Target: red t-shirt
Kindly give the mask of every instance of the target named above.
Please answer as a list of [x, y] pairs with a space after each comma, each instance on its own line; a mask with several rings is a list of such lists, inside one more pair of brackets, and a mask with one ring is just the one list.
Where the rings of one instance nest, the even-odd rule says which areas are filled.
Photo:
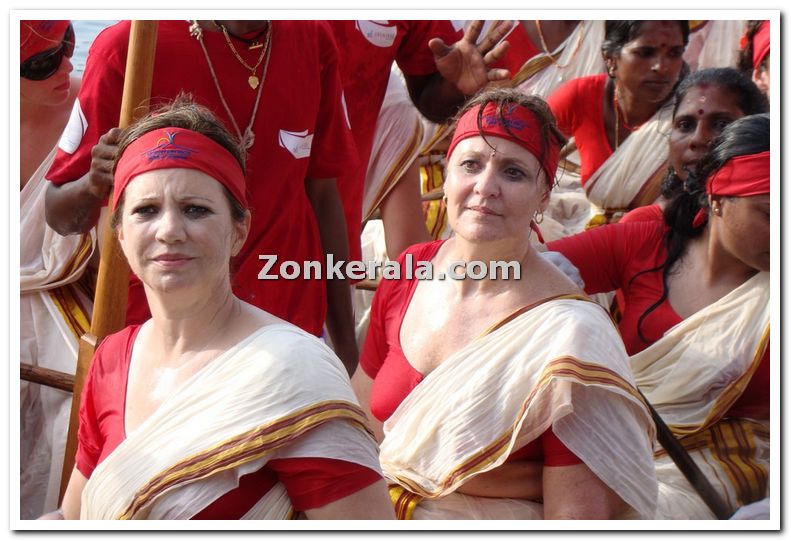
[[583, 187], [591, 176], [607, 159], [613, 152], [606, 135], [603, 114], [604, 89], [608, 77], [605, 73], [572, 79], [558, 88], [548, 97], [547, 102], [555, 116], [559, 129], [568, 137], [574, 137], [581, 161], [581, 180]]
[[361, 257], [360, 238], [364, 181], [374, 139], [377, 120], [385, 95], [390, 74], [391, 65], [395, 61], [406, 76], [421, 76], [434, 74], [437, 70], [432, 53], [427, 44], [433, 37], [440, 37], [448, 44], [453, 44], [463, 36], [463, 30], [455, 31], [450, 21], [413, 20], [409, 21], [368, 21], [334, 20], [329, 22], [339, 49], [342, 83], [349, 117], [359, 155], [359, 167], [347, 170], [338, 181], [349, 231], [350, 259], [357, 260]]
[[[663, 292], [662, 271], [638, 273], [647, 269], [657, 268], [665, 262], [667, 255], [664, 243], [666, 228], [663, 221], [652, 220], [612, 224], [599, 227], [548, 243], [547, 249], [560, 252], [578, 268], [585, 283], [585, 291], [590, 294], [613, 291], [620, 288], [624, 295], [624, 304], [619, 329], [629, 356], [643, 350], [662, 337], [667, 330], [683, 320], [674, 310], [667, 299], [644, 318], [640, 329], [648, 341], [641, 339], [637, 331], [638, 320], [646, 310], [661, 298]], [[728, 413], [730, 417], [769, 418], [769, 352], [768, 347], [763, 358], [747, 388]]]
[[[344, 112], [336, 46], [325, 21], [274, 21], [270, 61], [254, 126], [255, 141], [247, 160], [248, 197], [252, 214], [251, 229], [246, 244], [232, 264], [234, 293], [244, 300], [317, 335], [321, 333], [326, 309], [325, 283], [321, 280], [258, 280], [262, 264], [258, 255], [276, 254], [280, 261], [324, 261], [317, 223], [305, 189], [305, 179], [335, 178], [357, 163], [356, 152]], [[123, 21], [102, 31], [91, 46], [78, 98], [80, 115], [73, 115], [47, 178], [58, 185], [81, 178], [90, 168], [91, 150], [102, 134], [118, 124], [124, 77], [130, 21]], [[181, 91], [190, 92], [197, 102], [208, 107], [234, 132], [197, 39], [190, 37], [186, 21], [159, 21], [152, 93], [152, 106], [172, 99]], [[223, 95], [242, 132], [250, 119], [256, 95], [247, 82], [250, 73], [234, 56], [221, 32], [203, 31], [204, 40]], [[128, 322], [143, 322], [149, 315], [141, 286], [130, 290]], [[249, 65], [255, 65], [261, 50], [248, 51], [239, 40], [234, 44]]]
[[[360, 365], [367, 375], [373, 379], [370, 400], [371, 411], [376, 418], [383, 421], [390, 417], [404, 399], [425, 377], [413, 367], [405, 356], [400, 344], [400, 329], [405, 314], [418, 283], [418, 279], [383, 280], [374, 296], [371, 306], [370, 323], [360, 360]], [[564, 446], [550, 428], [538, 438], [512, 453], [508, 460], [543, 461], [545, 466], [561, 466], [578, 464], [582, 461]], [[404, 273], [406, 266], [406, 254], [413, 254], [413, 272], [420, 261], [430, 261], [438, 251], [444, 240], [410, 246], [397, 260]]]
[[509, 45], [508, 49], [504, 57], [494, 63], [491, 67], [496, 68], [504, 68], [509, 70], [512, 77], [518, 72], [527, 61], [542, 52], [531, 40], [526, 31], [521, 21], [515, 21], [513, 26], [509, 32], [503, 39], [508, 41]]
[[[240, 478], [238, 487], [222, 496], [197, 514], [193, 519], [239, 519], [280, 480], [284, 485], [296, 511], [320, 507], [354, 493], [382, 478], [377, 472], [354, 463], [328, 458], [288, 458], [270, 460], [263, 468]], [[125, 418], [126, 392], [132, 348], [140, 326], [134, 325], [107, 337], [96, 351], [81, 397], [76, 467], [87, 479], [102, 461], [126, 439]]]

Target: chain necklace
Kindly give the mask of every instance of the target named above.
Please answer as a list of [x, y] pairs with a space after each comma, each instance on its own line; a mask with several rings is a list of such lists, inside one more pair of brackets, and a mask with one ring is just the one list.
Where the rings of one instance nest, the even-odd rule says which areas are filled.
[[255, 121], [269, 62], [271, 50], [271, 38], [273, 31], [271, 21], [268, 25], [268, 33], [263, 54], [266, 58], [262, 73], [262, 79], [255, 100], [254, 106], [248, 124], [243, 134], [241, 131], [238, 124], [225, 99], [208, 52], [204, 43], [202, 29], [198, 21], [193, 21], [189, 28], [190, 35], [196, 38], [200, 45], [205, 57], [214, 83], [222, 104], [234, 128], [242, 146], [245, 151], [249, 150], [253, 146], [255, 139], [255, 135], [252, 130], [252, 126]]
[[[570, 55], [568, 62], [564, 65], [560, 64], [551, 53], [545, 39], [541, 26], [541, 20], [534, 20], [542, 48], [547, 57], [560, 69], [566, 68], [570, 65], [577, 53], [581, 45], [583, 36], [587, 32], [579, 32], [573, 50]], [[581, 21], [577, 24], [585, 24], [585, 21]]]
[[[269, 49], [271, 34], [269, 31], [270, 26], [267, 22], [266, 33], [266, 37], [263, 49], [255, 65], [251, 66], [245, 62], [245, 61], [237, 51], [230, 38], [229, 33], [225, 25], [220, 24], [215, 21], [211, 21], [215, 26], [221, 30], [229, 47], [236, 58], [246, 69], [250, 70], [251, 74], [248, 78], [248, 83], [254, 91], [259, 85], [260, 81], [255, 73], [268, 53]], [[262, 78], [265, 73], [266, 66], [262, 75]]]

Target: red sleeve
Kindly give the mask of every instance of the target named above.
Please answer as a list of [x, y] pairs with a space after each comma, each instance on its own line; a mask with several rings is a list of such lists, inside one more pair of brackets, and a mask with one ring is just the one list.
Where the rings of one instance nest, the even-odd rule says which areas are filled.
[[[75, 465], [82, 475], [89, 479], [99, 461], [102, 445], [101, 436], [96, 417], [94, 405], [93, 376], [94, 369], [90, 369], [83, 386], [80, 403], [79, 413], [78, 446], [76, 453]], [[96, 352], [95, 357], [99, 356], [102, 348], [101, 344]]]
[[416, 21], [402, 21], [398, 26], [407, 25], [405, 37], [401, 43], [397, 52], [396, 61], [402, 72], [408, 76], [419, 76], [432, 74], [437, 71], [432, 51], [428, 46], [428, 42], [435, 37], [441, 38], [447, 45], [451, 45], [463, 37], [463, 30], [455, 30], [451, 21], [443, 20], [418, 20]]
[[102, 135], [112, 128], [118, 125], [123, 88], [126, 54], [128, 43], [129, 21], [124, 21], [102, 31], [93, 42], [86, 60], [86, 65], [77, 99], [72, 114], [61, 139], [55, 159], [46, 176], [54, 184], [59, 185], [79, 179], [89, 171], [91, 160], [91, 150]]
[[557, 88], [546, 100], [556, 120], [557, 125], [561, 132], [568, 137], [573, 136], [577, 126], [577, 121], [576, 108], [579, 104], [580, 97], [579, 95], [581, 79], [574, 79]]
[[346, 104], [343, 97], [341, 80], [338, 64], [338, 47], [329, 27], [325, 21], [316, 21], [318, 37], [318, 46], [321, 57], [321, 100], [313, 143], [311, 149], [310, 163], [306, 174], [307, 178], [316, 179], [338, 178], [343, 171], [354, 170], [358, 167], [358, 154], [351, 131]]
[[[400, 280], [392, 280], [382, 279], [375, 293], [371, 304], [368, 330], [360, 357], [360, 366], [371, 379], [375, 379], [384, 362], [388, 352], [388, 344], [385, 324], [387, 315], [390, 309], [391, 302], [396, 295], [398, 288], [406, 284]], [[396, 262], [400, 269], [404, 271], [405, 260], [408, 249], [397, 258]]]
[[295, 510], [302, 511], [321, 507], [350, 495], [372, 484], [382, 478], [378, 472], [357, 464], [341, 460], [325, 458], [290, 458], [270, 460], [266, 465], [276, 472], [280, 481], [284, 484]]
[[577, 456], [568, 449], [554, 433], [551, 427], [540, 436], [543, 451], [544, 459], [544, 467], [570, 466], [583, 463]]
[[661, 238], [663, 224], [655, 221], [650, 222], [620, 223], [597, 227], [547, 244], [549, 250], [560, 252], [578, 268], [585, 284], [585, 291], [589, 294], [612, 291], [623, 287], [633, 274], [629, 271], [639, 262], [636, 256], [639, 249], [643, 248], [655, 251], [655, 243]]
[[628, 212], [620, 219], [618, 223], [622, 223], [637, 222], [658, 220], [664, 222], [663, 212], [659, 205], [653, 204], [654, 205], [649, 205], [638, 207]]

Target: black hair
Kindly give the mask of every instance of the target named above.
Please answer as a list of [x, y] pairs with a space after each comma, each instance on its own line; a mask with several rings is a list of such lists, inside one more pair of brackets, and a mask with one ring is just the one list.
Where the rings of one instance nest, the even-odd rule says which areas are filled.
[[[679, 105], [690, 90], [703, 85], [716, 86], [733, 96], [737, 106], [746, 115], [751, 115], [769, 112], [769, 105], [768, 100], [749, 76], [733, 68], [709, 68], [694, 72], [683, 80], [676, 89], [673, 116], [675, 118]], [[673, 199], [683, 188], [683, 182], [670, 167], [662, 185], [662, 195], [667, 199]]]
[[729, 160], [738, 156], [755, 154], [770, 150], [770, 120], [768, 114], [763, 113], [740, 118], [728, 125], [714, 141], [706, 156], [698, 163], [694, 172], [690, 173], [687, 183], [686, 189], [677, 194], [669, 203], [664, 212], [664, 222], [669, 227], [664, 239], [667, 255], [665, 262], [657, 267], [639, 272], [630, 279], [629, 284], [638, 276], [644, 273], [662, 270], [663, 291], [660, 298], [643, 312], [638, 321], [637, 328], [639, 337], [646, 342], [651, 342], [642, 333], [641, 326], [645, 318], [668, 298], [667, 278], [674, 270], [674, 266], [683, 256], [689, 241], [701, 235], [706, 227], [706, 223], [695, 225], [694, 220], [699, 210], [708, 208], [708, 199], [705, 188], [705, 181]]
[[[618, 55], [625, 44], [637, 38], [640, 34], [643, 23], [648, 22], [644, 20], [607, 20], [605, 23], [605, 37], [601, 47], [602, 52], [605, 57], [613, 57]], [[682, 33], [684, 46], [688, 45], [690, 31], [688, 20], [679, 20], [678, 23]]]

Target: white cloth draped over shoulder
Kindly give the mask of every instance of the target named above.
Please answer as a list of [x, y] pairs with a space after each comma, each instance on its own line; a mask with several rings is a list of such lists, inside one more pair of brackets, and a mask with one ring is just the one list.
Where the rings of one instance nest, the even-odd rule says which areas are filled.
[[[518, 73], [513, 75], [512, 80], [516, 86], [526, 94], [535, 94], [545, 99], [560, 85], [573, 79], [604, 72], [606, 68], [601, 53], [601, 44], [604, 38], [604, 20], [581, 20], [570, 35], [551, 54], [557, 61], [552, 61], [545, 52], [527, 60]], [[520, 25], [520, 20], [514, 22]]]
[[552, 427], [558, 438], [631, 507], [630, 516], [652, 517], [656, 506], [657, 488], [652, 457], [654, 427], [644, 403], [637, 392], [621, 339], [605, 311], [595, 303], [578, 298], [558, 297], [521, 310], [444, 361], [414, 388], [384, 425], [385, 438], [381, 446], [380, 461], [388, 482], [396, 483], [420, 499], [413, 518], [457, 518], [528, 519], [543, 518], [542, 505], [526, 500], [469, 497], [454, 492], [469, 479], [504, 463], [508, 456]]
[[672, 100], [665, 104], [646, 122], [629, 136], [590, 177], [584, 187], [588, 199], [602, 210], [611, 209], [624, 210], [652, 203], [660, 193], [661, 181], [666, 169], [669, 154], [668, 140], [672, 124], [672, 112], [675, 101]]
[[[87, 292], [76, 283], [82, 276], [95, 247], [95, 231], [82, 235], [62, 236], [47, 226], [45, 219], [45, 194], [48, 182], [44, 177], [58, 149], [54, 148], [20, 192], [20, 362], [72, 374], [75, 370], [79, 338], [88, 327], [92, 300]], [[35, 518], [57, 505], [71, 400], [71, 393], [21, 380], [20, 393], [21, 437], [20, 448], [21, 478], [20, 491], [21, 519]]]
[[[760, 363], [768, 343], [770, 315], [769, 304], [769, 272], [756, 275], [718, 301], [686, 319], [665, 333], [661, 339], [630, 359], [638, 386], [676, 436], [688, 450], [705, 475], [734, 511], [740, 506], [768, 497], [769, 451], [768, 419], [743, 419], [725, 418], [726, 413], [743, 392]], [[659, 483], [659, 502], [657, 518], [683, 518], [696, 519], [715, 518], [669, 457], [659, 448], [656, 457], [657, 476]]]
[[746, 20], [708, 20], [704, 26], [698, 30], [691, 33], [689, 43], [685, 51], [684, 58], [690, 66], [691, 71], [709, 68], [736, 67], [738, 63], [740, 47], [740, 40], [746, 28]]
[[[274, 324], [259, 329], [198, 372], [170, 397], [95, 469], [83, 491], [81, 519], [188, 519], [237, 485], [241, 476], [259, 469], [273, 458], [302, 457], [325, 457], [356, 463], [379, 472], [376, 442], [367, 427], [365, 415], [359, 407], [342, 364], [325, 344], [290, 324]], [[242, 518], [249, 519], [282, 519], [291, 517], [292, 507], [282, 484], [278, 483]]]

